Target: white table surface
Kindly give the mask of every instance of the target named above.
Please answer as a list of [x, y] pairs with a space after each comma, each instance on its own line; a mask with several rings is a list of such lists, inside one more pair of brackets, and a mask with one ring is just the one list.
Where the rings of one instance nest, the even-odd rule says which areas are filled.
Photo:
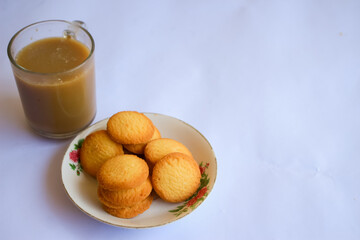
[[[260, 239], [360, 239], [360, 0], [304, 1], [247, 1], [76, 1], [72, 0], [52, 1], [0, 0], [0, 227], [1, 239]], [[95, 122], [123, 110], [161, 113], [181, 119], [198, 129], [210, 142], [216, 154], [218, 166], [218, 173], [215, 187], [204, 203], [190, 215], [168, 225], [147, 229], [128, 229], [111, 226], [94, 220], [79, 210], [66, 195], [61, 181], [60, 168], [64, 152], [71, 140], [49, 140], [33, 134], [26, 123], [6, 52], [8, 42], [16, 31], [31, 23], [46, 19], [84, 20], [96, 43], [97, 111]]]

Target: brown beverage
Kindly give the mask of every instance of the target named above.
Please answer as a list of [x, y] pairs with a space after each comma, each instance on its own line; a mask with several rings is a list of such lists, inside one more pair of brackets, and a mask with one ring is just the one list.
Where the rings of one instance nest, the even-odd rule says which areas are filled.
[[53, 135], [76, 132], [91, 123], [95, 115], [95, 76], [93, 55], [89, 60], [90, 50], [82, 43], [70, 37], [52, 37], [38, 40], [26, 46], [17, 53], [15, 60], [18, 65], [25, 69], [25, 71], [18, 71], [14, 68], [14, 73], [17, 85], [23, 106], [24, 111], [30, 125], [41, 134], [42, 132], [49, 133]]

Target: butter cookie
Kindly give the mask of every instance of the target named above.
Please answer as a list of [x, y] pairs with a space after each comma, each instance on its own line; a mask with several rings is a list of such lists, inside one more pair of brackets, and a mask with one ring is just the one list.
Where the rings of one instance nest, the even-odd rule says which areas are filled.
[[116, 156], [106, 161], [100, 168], [97, 174], [98, 185], [103, 188], [109, 190], [117, 190], [134, 188], [140, 185], [148, 178], [149, 174], [149, 170], [148, 166], [144, 160], [140, 158], [135, 155], [127, 154]]
[[162, 199], [169, 202], [181, 202], [187, 199], [195, 193], [198, 188], [200, 184], [201, 173], [198, 165], [195, 160], [191, 157], [185, 154], [176, 152], [168, 154], [156, 163], [153, 169], [152, 176], [152, 181], [153, 187], [155, 191], [159, 196]]
[[98, 187], [98, 195], [100, 202], [109, 207], [112, 208], [127, 207], [132, 206], [143, 200], [150, 195], [150, 194], [152, 190], [152, 186], [150, 178], [147, 178], [142, 184], [137, 187], [129, 189], [124, 189], [120, 190], [112, 191]]
[[112, 208], [108, 207], [105, 205], [103, 205], [103, 209], [110, 214], [116, 217], [123, 218], [133, 218], [149, 209], [153, 200], [153, 196], [150, 194], [148, 197], [134, 205], [129, 207]]
[[136, 144], [145, 143], [150, 140], [154, 133], [155, 128], [152, 122], [148, 117], [141, 113], [134, 111], [122, 111], [124, 112], [119, 112], [115, 114], [110, 117], [107, 123], [107, 130], [111, 138], [115, 141], [122, 144]]
[[109, 136], [105, 130], [101, 130], [94, 132], [87, 136], [84, 141], [81, 148], [80, 153], [80, 157], [81, 165], [84, 171], [90, 175], [96, 178], [97, 171], [105, 161], [117, 155], [120, 155], [124, 153], [122, 145], [113, 141]]
[[178, 152], [188, 155], [188, 156], [192, 157], [191, 153], [187, 147], [181, 143], [173, 139], [167, 138], [158, 138], [160, 139], [151, 140], [146, 146], [144, 152], [145, 158], [147, 161], [151, 169], [154, 166], [157, 161], [161, 159], [169, 153]]

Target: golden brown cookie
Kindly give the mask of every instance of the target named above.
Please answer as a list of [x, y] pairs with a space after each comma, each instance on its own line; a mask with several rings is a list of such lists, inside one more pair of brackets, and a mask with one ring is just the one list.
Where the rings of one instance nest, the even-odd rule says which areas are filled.
[[108, 207], [105, 205], [103, 205], [103, 209], [110, 214], [116, 217], [123, 218], [133, 218], [149, 209], [153, 200], [153, 196], [150, 194], [148, 197], [136, 204], [130, 207], [112, 208]]
[[145, 157], [145, 158], [149, 164], [150, 167], [154, 166], [156, 162], [165, 156], [170, 153], [177, 152], [183, 153], [191, 157], [193, 156], [186, 146], [179, 142], [173, 139], [167, 138], [160, 138], [151, 141], [147, 144], [144, 151]]
[[100, 187], [98, 187], [98, 196], [100, 201], [105, 205], [111, 208], [128, 207], [134, 205], [148, 197], [152, 190], [152, 186], [150, 178], [147, 178], [142, 184], [135, 188], [121, 190], [113, 191], [107, 190]]
[[105, 130], [100, 130], [95, 132], [94, 132], [87, 136], [84, 141], [81, 148], [80, 153], [81, 166], [85, 172], [94, 177], [96, 177], [97, 172], [101, 165], [108, 159], [113, 157], [124, 153], [122, 145], [113, 141], [109, 136]]
[[117, 190], [134, 188], [140, 185], [148, 178], [149, 174], [149, 170], [148, 166], [144, 160], [135, 155], [125, 154], [116, 156], [106, 161], [100, 168], [97, 174], [98, 185], [103, 188], [109, 190]]
[[185, 154], [181, 153], [170, 153], [156, 163], [153, 169], [152, 178], [153, 187], [159, 197], [166, 201], [171, 202], [181, 202], [187, 199], [195, 193], [198, 188], [200, 184], [200, 180], [201, 176], [199, 167], [195, 160], [191, 157]]
[[[144, 150], [146, 146], [147, 142], [143, 143], [137, 144], [132, 144], [124, 145], [125, 148], [129, 151], [136, 154], [144, 154]], [[156, 139], [161, 138], [161, 135], [158, 129], [155, 126], [155, 130], [154, 133], [152, 137], [149, 141]]]
[[122, 111], [124, 112], [119, 112], [111, 116], [107, 123], [107, 130], [111, 138], [115, 141], [122, 144], [135, 144], [144, 143], [150, 140], [154, 133], [155, 128], [151, 120], [143, 114], [135, 111]]

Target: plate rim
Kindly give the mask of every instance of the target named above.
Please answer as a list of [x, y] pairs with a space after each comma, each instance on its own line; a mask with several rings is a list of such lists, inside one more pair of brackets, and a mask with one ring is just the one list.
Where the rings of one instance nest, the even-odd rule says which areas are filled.
[[99, 125], [103, 122], [108, 121], [110, 117], [105, 118], [94, 123], [89, 126], [83, 130], [73, 137], [71, 141], [68, 145], [64, 154], [62, 161], [60, 170], [61, 176], [62, 184], [66, 193], [66, 194], [73, 204], [84, 213], [94, 219], [98, 221], [112, 226], [124, 228], [135, 229], [142, 229], [158, 227], [163, 226], [168, 224], [179, 220], [187, 216], [198, 208], [204, 202], [206, 198], [208, 198], [214, 187], [216, 182], [217, 174], [217, 159], [214, 150], [212, 146], [206, 137], [198, 130], [194, 127], [188, 123], [178, 118], [163, 114], [151, 112], [141, 112], [147, 116], [149, 115], [160, 116], [164, 117], [171, 118], [182, 123], [194, 130], [204, 139], [206, 143], [209, 147], [213, 156], [214, 165], [214, 169], [213, 184], [205, 199], [197, 205], [194, 209], [174, 218], [173, 220], [164, 222], [159, 224], [151, 225], [132, 226], [121, 224], [116, 224], [112, 222], [104, 220], [92, 214], [85, 210], [80, 206], [77, 203], [71, 196], [64, 182], [63, 171], [64, 162], [67, 157], [68, 150], [73, 146], [74, 140], [94, 126]]

